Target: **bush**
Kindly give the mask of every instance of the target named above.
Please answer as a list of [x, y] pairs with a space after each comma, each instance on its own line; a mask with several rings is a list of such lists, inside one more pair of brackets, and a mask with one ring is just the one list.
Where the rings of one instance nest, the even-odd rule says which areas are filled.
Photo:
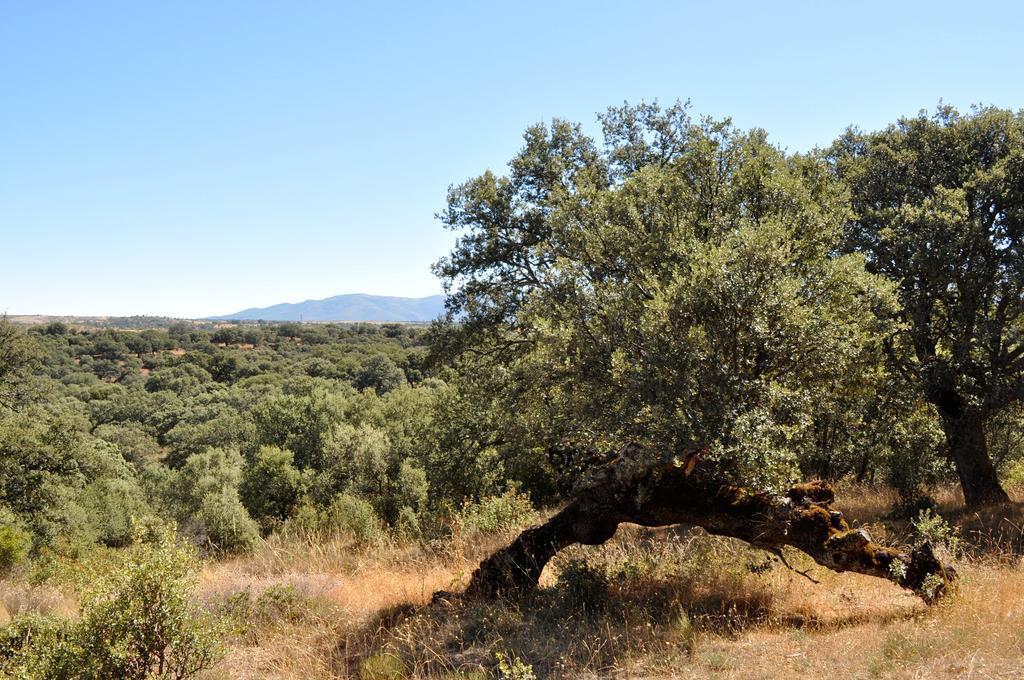
[[110, 547], [120, 547], [129, 544], [132, 539], [132, 520], [140, 520], [153, 514], [144, 500], [139, 485], [132, 479], [104, 478], [91, 483], [83, 491], [79, 503], [84, 513], [84, 531], [89, 538]]
[[196, 544], [224, 552], [243, 552], [249, 550], [259, 539], [259, 528], [241, 503], [238, 491], [242, 476], [242, 458], [238, 450], [213, 448], [190, 457], [178, 473], [163, 472], [151, 481], [167, 498], [165, 502], [186, 533], [190, 535]]
[[1015, 489], [1024, 489], [1024, 458], [1023, 458], [1016, 461], [1009, 469], [1006, 475], [1005, 480], [1006, 486]]
[[410, 677], [405, 665], [401, 658], [393, 654], [381, 652], [365, 658], [360, 665], [359, 680], [405, 680]]
[[568, 601], [574, 606], [587, 611], [596, 611], [604, 609], [607, 604], [610, 584], [607, 573], [602, 569], [579, 559], [571, 559], [562, 568], [558, 577], [557, 584]]
[[255, 521], [251, 518], [233, 490], [225, 490], [224, 492], [203, 498], [195, 516], [196, 526], [200, 540], [216, 551], [228, 553], [242, 553], [250, 551], [259, 540], [259, 530]]
[[395, 533], [402, 541], [412, 541], [420, 538], [422, 535], [418, 512], [407, 506], [403, 506], [400, 511], [395, 526]]
[[941, 516], [929, 509], [925, 509], [920, 511], [913, 523], [915, 533], [919, 540], [930, 542], [934, 547], [948, 551], [952, 557], [957, 558], [962, 556], [964, 547], [958, 528], [952, 526]]
[[81, 677], [81, 673], [76, 674], [75, 656], [82, 653], [71, 633], [71, 624], [65, 620], [33, 615], [25, 615], [16, 618], [0, 629], [0, 677], [22, 678], [29, 680], [48, 678], [66, 678]]
[[372, 357], [364, 364], [355, 381], [356, 387], [361, 390], [369, 388], [374, 390], [378, 395], [382, 395], [406, 384], [406, 375], [387, 355], [380, 354]]
[[373, 543], [382, 537], [382, 525], [371, 504], [364, 500], [346, 493], [341, 493], [335, 498], [325, 512], [325, 526], [329, 531], [351, 535], [360, 543], [365, 544]]
[[537, 680], [537, 677], [531, 665], [527, 664], [521, 659], [515, 655], [507, 656], [499, 651], [495, 656], [498, 663], [497, 669], [501, 680]]
[[269, 587], [254, 598], [248, 587], [231, 595], [217, 607], [217, 611], [229, 622], [233, 624], [236, 633], [249, 635], [254, 638], [253, 643], [258, 643], [257, 632], [262, 628], [275, 625], [281, 622], [297, 623], [305, 619], [317, 605], [313, 600], [300, 592], [291, 584], [278, 584]]
[[457, 519], [464, 533], [496, 534], [514, 530], [535, 520], [536, 514], [528, 495], [509, 491], [501, 495], [485, 498], [475, 503], [465, 503]]
[[322, 509], [312, 505], [303, 505], [280, 527], [279, 534], [288, 537], [309, 541], [321, 541], [340, 536], [354, 539], [358, 544], [367, 545], [379, 542], [384, 538], [383, 524], [370, 502], [347, 493], [341, 493], [334, 498], [327, 508]]
[[74, 623], [55, 621], [21, 620], [6, 629], [0, 643], [0, 668], [17, 678], [123, 678], [127, 680], [143, 680], [147, 678], [191, 678], [214, 665], [220, 655], [219, 626], [199, 609], [195, 596], [198, 563], [194, 551], [178, 543], [172, 529], [159, 527], [143, 540], [141, 536], [123, 553], [121, 562], [106, 574], [99, 577], [81, 599], [81, 619]]
[[32, 537], [28, 532], [14, 525], [6, 524], [0, 526], [0, 575], [4, 575], [26, 560], [32, 544]]

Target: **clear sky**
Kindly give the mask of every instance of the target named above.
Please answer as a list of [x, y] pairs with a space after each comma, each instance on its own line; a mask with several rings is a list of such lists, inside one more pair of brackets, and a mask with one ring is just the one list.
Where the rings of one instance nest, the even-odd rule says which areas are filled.
[[731, 117], [742, 127], [762, 126], [779, 145], [795, 151], [827, 144], [850, 123], [870, 130], [943, 100], [965, 108], [974, 102], [1024, 108], [1024, 8], [1017, 2], [531, 2], [400, 3], [394, 2], [77, 2], [0, 0], [0, 310], [13, 314], [153, 314], [194, 317], [351, 292], [419, 296], [440, 292], [428, 266], [447, 251], [454, 239], [435, 220], [448, 186], [488, 169], [503, 170], [528, 124], [561, 116], [593, 125], [595, 112], [624, 101], [691, 99], [694, 112]]

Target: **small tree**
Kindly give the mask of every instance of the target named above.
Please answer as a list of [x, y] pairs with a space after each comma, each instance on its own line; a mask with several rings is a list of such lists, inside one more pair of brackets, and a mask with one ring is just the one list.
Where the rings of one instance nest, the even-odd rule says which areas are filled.
[[367, 360], [357, 377], [355, 383], [359, 389], [372, 388], [378, 395], [382, 395], [401, 386], [406, 383], [406, 377], [402, 369], [398, 366], [387, 355], [379, 354]]
[[940, 414], [950, 455], [955, 462], [967, 504], [976, 505], [1009, 500], [1000, 484], [986, 445], [985, 425], [996, 414], [1024, 396], [1024, 114], [985, 107], [963, 117], [952, 107], [940, 107], [932, 117], [922, 114], [873, 133], [849, 132], [834, 144], [832, 155], [836, 172], [851, 188], [855, 216], [846, 229], [846, 249], [866, 254], [868, 268], [896, 281], [907, 333], [890, 343], [890, 354], [903, 370], [916, 376], [923, 394]]
[[294, 465], [294, 457], [291, 451], [271, 446], [263, 446], [257, 453], [255, 458], [244, 470], [239, 492], [242, 502], [252, 516], [258, 520], [269, 518], [280, 520], [286, 519], [298, 503], [302, 493], [303, 481], [301, 473]]
[[30, 370], [38, 360], [38, 349], [28, 336], [8, 320], [6, 315], [1, 315], [0, 320], [0, 406], [14, 407], [27, 401], [31, 393], [30, 387], [31, 382], [28, 378]]

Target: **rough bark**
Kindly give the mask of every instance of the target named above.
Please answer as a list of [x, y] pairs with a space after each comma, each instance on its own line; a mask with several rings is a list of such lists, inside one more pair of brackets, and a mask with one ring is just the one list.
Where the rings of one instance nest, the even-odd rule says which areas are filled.
[[737, 538], [774, 553], [786, 546], [795, 547], [812, 557], [818, 564], [838, 572], [849, 571], [889, 579], [929, 600], [940, 595], [956, 574], [951, 566], [941, 563], [928, 543], [908, 553], [874, 543], [864, 529], [851, 529], [840, 513], [831, 509], [835, 494], [829, 485], [820, 481], [795, 486], [784, 496], [755, 493], [717, 479], [713, 466], [702, 462], [700, 449], [656, 460], [639, 446], [627, 446], [615, 461], [598, 469], [584, 482], [568, 505], [547, 521], [524, 531], [508, 546], [485, 559], [473, 574], [465, 595], [471, 597], [521, 596], [535, 588], [546, 564], [560, 550], [574, 543], [596, 545], [611, 539], [620, 523], [628, 522], [651, 527], [681, 524], [697, 525], [714, 534]]
[[943, 425], [950, 453], [955, 463], [966, 503], [970, 507], [978, 507], [1009, 502], [1009, 496], [1000, 484], [995, 468], [988, 453], [983, 423], [980, 417], [973, 417], [969, 414], [957, 415], [943, 415]]

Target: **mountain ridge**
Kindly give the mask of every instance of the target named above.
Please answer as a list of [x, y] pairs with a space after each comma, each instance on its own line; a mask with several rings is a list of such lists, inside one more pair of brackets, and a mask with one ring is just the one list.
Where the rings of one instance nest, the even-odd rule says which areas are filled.
[[417, 298], [407, 297], [374, 295], [362, 293], [338, 295], [321, 299], [310, 299], [296, 303], [281, 303], [265, 307], [252, 307], [231, 314], [206, 317], [210, 320], [318, 321], [362, 321], [424, 323], [432, 321], [443, 313], [445, 296], [441, 294]]

